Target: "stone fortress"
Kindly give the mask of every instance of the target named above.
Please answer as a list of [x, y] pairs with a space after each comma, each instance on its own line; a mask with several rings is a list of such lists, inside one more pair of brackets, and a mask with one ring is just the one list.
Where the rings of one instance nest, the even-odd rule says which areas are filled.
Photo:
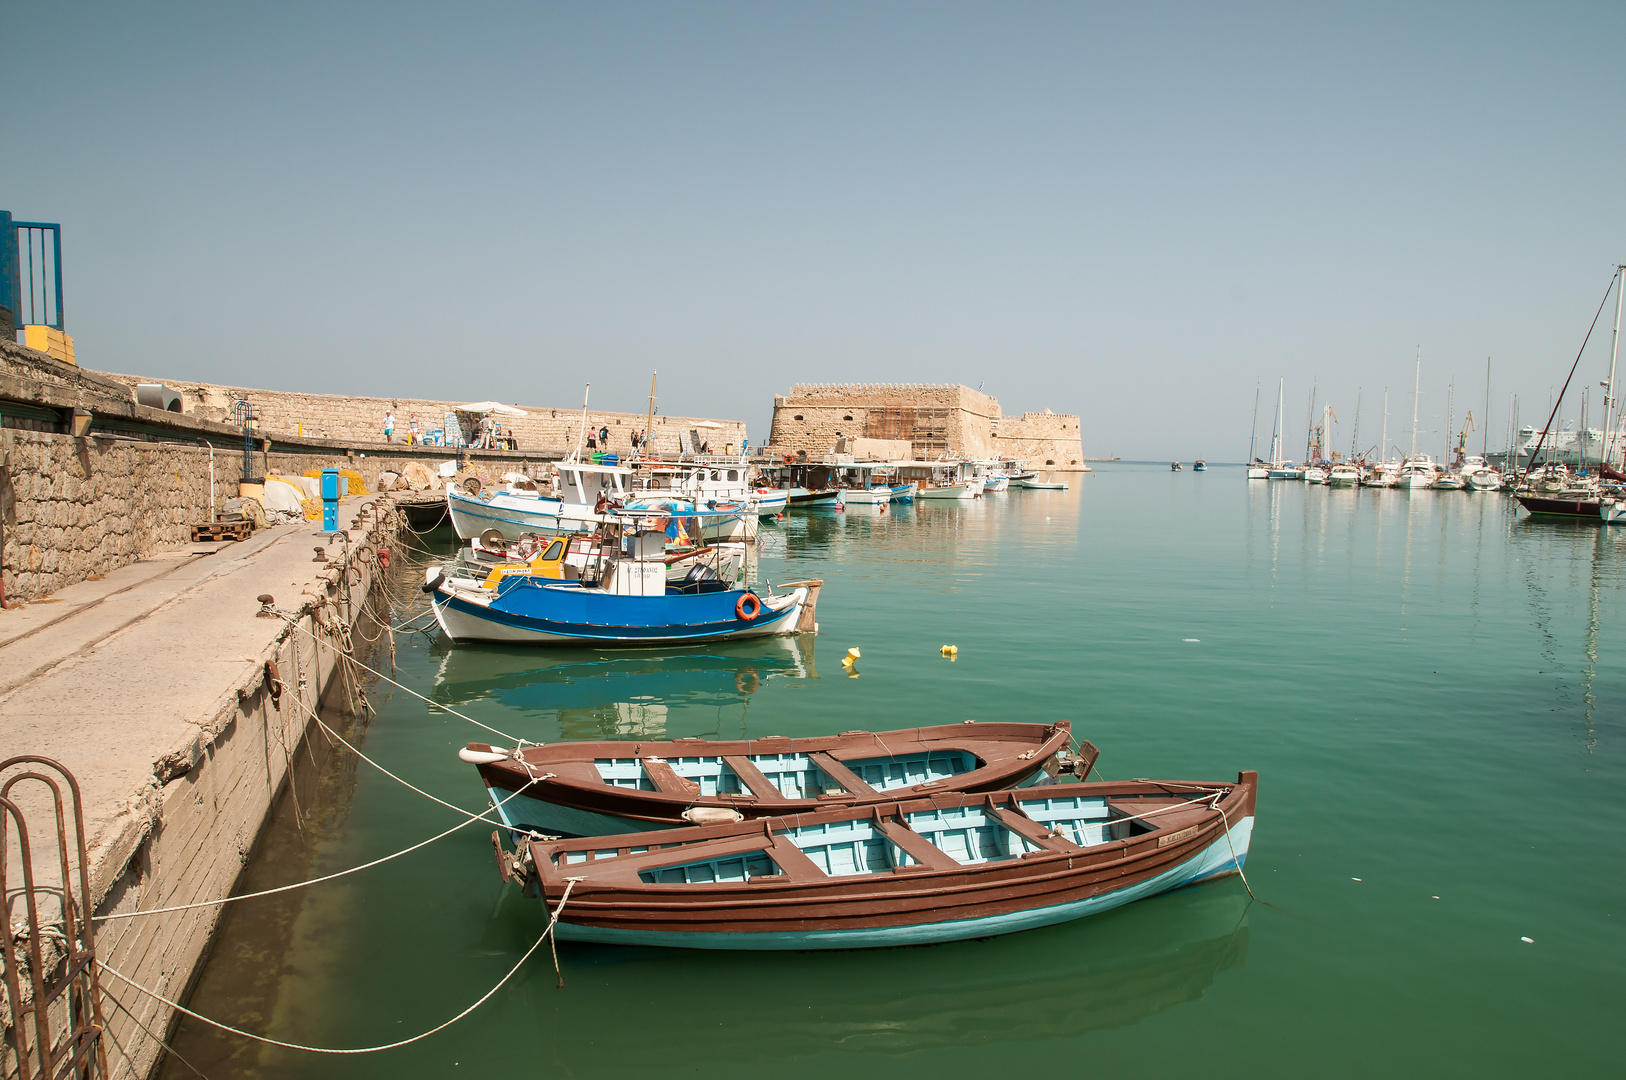
[[1014, 458], [1033, 470], [1080, 471], [1087, 469], [1082, 448], [1079, 416], [1045, 411], [1005, 417], [996, 399], [962, 385], [903, 383], [847, 383], [839, 384], [796, 384], [787, 395], [775, 395], [771, 434], [765, 452], [774, 456], [805, 452], [810, 459], [822, 459], [832, 452], [839, 440], [858, 438], [907, 442], [916, 460]]

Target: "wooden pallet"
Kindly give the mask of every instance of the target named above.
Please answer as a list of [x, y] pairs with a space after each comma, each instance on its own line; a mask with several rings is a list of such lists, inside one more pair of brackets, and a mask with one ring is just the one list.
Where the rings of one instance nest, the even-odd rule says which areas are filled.
[[248, 539], [252, 532], [252, 524], [246, 520], [224, 521], [196, 524], [192, 528], [192, 541], [221, 541], [225, 540], [240, 541]]

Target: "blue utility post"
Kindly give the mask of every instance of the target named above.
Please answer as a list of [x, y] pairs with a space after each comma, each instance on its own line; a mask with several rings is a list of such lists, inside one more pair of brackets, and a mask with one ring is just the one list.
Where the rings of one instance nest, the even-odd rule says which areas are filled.
[[324, 469], [321, 478], [321, 492], [323, 503], [323, 532], [330, 534], [337, 533], [337, 515], [340, 479], [338, 469]]

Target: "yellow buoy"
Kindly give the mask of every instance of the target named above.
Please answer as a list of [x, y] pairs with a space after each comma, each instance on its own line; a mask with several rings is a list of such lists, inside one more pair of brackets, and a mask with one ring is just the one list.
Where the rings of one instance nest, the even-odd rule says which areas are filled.
[[951, 657], [956, 655], [958, 651], [958, 647], [955, 645], [943, 645], [940, 651], [942, 655]]
[[847, 652], [847, 656], [852, 659], [855, 660], [861, 657], [860, 650], [856, 647], [852, 647]]

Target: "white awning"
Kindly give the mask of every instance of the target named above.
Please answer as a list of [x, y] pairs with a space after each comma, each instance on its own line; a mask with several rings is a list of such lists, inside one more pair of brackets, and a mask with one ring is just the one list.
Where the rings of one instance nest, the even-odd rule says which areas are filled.
[[528, 413], [520, 409], [494, 401], [484, 401], [454, 407], [456, 411], [478, 415], [495, 414], [509, 416], [528, 417]]

